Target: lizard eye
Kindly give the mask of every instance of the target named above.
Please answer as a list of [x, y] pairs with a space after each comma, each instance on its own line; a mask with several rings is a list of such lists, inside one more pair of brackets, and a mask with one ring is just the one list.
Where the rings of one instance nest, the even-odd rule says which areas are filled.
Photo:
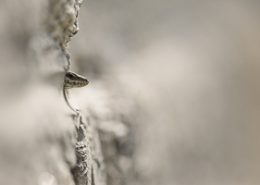
[[70, 78], [71, 79], [75, 76], [71, 73], [66, 73], [66, 77]]

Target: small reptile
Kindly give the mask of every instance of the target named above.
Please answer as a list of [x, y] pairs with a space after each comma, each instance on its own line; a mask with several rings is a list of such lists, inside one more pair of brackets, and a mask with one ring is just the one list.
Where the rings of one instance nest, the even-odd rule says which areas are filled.
[[70, 108], [72, 110], [76, 113], [78, 113], [78, 110], [73, 108], [73, 106], [69, 103], [68, 98], [68, 90], [72, 88], [76, 88], [81, 87], [88, 85], [89, 82], [85, 77], [70, 71], [67, 71], [65, 75], [64, 81], [63, 92], [64, 98], [67, 104]]

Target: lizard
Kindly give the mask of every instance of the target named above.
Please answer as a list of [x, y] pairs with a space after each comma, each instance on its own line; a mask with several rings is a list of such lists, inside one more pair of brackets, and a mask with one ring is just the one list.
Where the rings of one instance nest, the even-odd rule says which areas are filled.
[[[95, 185], [95, 176], [94, 167], [91, 160], [95, 161], [99, 169], [100, 165], [100, 160], [96, 158], [96, 154], [92, 153], [96, 150], [94, 146], [95, 144], [92, 137], [92, 133], [93, 134], [90, 128], [88, 128], [88, 137], [85, 132], [86, 132], [84, 125], [86, 126], [89, 124], [84, 120], [83, 120], [79, 110], [74, 108], [73, 107], [69, 102], [68, 99], [68, 90], [72, 88], [84, 87], [84, 86], [88, 85], [89, 82], [85, 77], [70, 71], [67, 71], [65, 75], [63, 88], [63, 92], [64, 98], [67, 104], [70, 108], [72, 110], [76, 113], [76, 117], [78, 118], [76, 122], [79, 122], [77, 127], [79, 136], [78, 141], [76, 144], [76, 151], [77, 157], [80, 162], [76, 168], [74, 169], [76, 174], [79, 173], [81, 178], [85, 181], [85, 180], [92, 185]], [[87, 176], [84, 175], [87, 174]], [[78, 172], [76, 171], [79, 170]]]
[[85, 77], [70, 71], [67, 71], [65, 75], [63, 89], [63, 95], [67, 105], [69, 106], [69, 108], [77, 114], [78, 114], [78, 110], [74, 108], [73, 107], [69, 102], [68, 97], [68, 90], [72, 88], [84, 87], [84, 86], [88, 85], [89, 82]]

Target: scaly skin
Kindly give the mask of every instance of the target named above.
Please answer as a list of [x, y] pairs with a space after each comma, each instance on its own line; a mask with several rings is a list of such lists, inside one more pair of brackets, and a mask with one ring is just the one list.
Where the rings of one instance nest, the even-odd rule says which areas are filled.
[[69, 71], [67, 72], [66, 72], [64, 81], [63, 92], [64, 98], [67, 104], [70, 108], [72, 110], [76, 113], [78, 113], [78, 110], [73, 108], [69, 102], [68, 99], [68, 89], [82, 87], [86, 86], [89, 83], [87, 79], [84, 77], [75, 73]]

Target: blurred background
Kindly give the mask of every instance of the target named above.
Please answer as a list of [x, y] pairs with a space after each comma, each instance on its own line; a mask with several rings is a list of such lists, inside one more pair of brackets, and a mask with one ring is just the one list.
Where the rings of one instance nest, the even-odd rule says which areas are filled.
[[[260, 13], [260, 2], [252, 0], [247, 1], [239, 0], [195, 0], [134, 0], [130, 1], [114, 0], [87, 0], [80, 13], [80, 32], [71, 43], [70, 50], [75, 61], [75, 69], [80, 70], [84, 68], [90, 77], [95, 65], [106, 72], [103, 79], [115, 79], [122, 84], [127, 95], [125, 98], [138, 103], [138, 117], [135, 121], [136, 131], [136, 164], [141, 184], [188, 185], [255, 185], [260, 183], [260, 148], [259, 144], [260, 87], [259, 83], [260, 55], [260, 25], [259, 21]], [[108, 80], [106, 86], [114, 86], [115, 80]], [[95, 75], [94, 80], [102, 75]]]
[[[69, 44], [72, 70], [87, 76], [90, 82], [89, 88], [74, 91], [71, 99], [82, 107], [87, 107], [91, 115], [101, 122], [100, 129], [110, 130], [109, 124], [114, 124], [111, 133], [118, 133], [117, 138], [126, 139], [116, 144], [131, 160], [126, 157], [112, 159], [124, 165], [125, 181], [116, 182], [116, 178], [108, 184], [158, 185], [260, 185], [260, 138], [259, 134], [260, 124], [260, 83], [260, 1], [254, 0], [157, 0], [86, 0], [81, 8], [79, 18], [80, 31]], [[19, 15], [28, 13], [19, 11], [7, 19], [13, 21], [12, 26], [2, 27], [0, 31], [2, 42], [1, 49], [2, 67], [0, 77], [2, 90], [8, 91], [1, 94], [0, 100], [7, 101], [14, 91], [15, 97], [13, 106], [17, 107], [16, 97], [29, 93], [19, 90], [29, 79], [34, 82], [27, 73], [34, 67], [33, 62], [22, 63], [28, 59], [24, 46], [15, 43], [27, 43], [27, 30], [37, 30], [37, 17], [30, 15], [21, 21]], [[44, 109], [59, 96], [52, 92], [43, 95], [38, 87], [27, 96], [32, 96], [37, 100], [25, 104], [31, 109]], [[5, 5], [0, 12], [2, 25], [11, 25], [4, 22], [7, 18], [3, 12], [16, 8], [22, 11], [24, 7], [16, 4], [17, 7], [10, 6], [8, 10]], [[57, 104], [50, 111], [55, 123], [64, 119], [55, 114], [61, 105]], [[15, 137], [20, 134], [25, 135], [33, 130], [17, 127], [19, 131], [11, 132]], [[33, 12], [40, 12], [41, 6], [34, 1], [26, 9], [35, 8]], [[1, 158], [7, 161], [0, 164], [8, 166], [8, 160], [16, 160], [6, 152]], [[42, 111], [38, 111], [42, 121], [50, 121], [52, 118], [46, 118]], [[11, 83], [6, 83], [9, 75], [20, 79]], [[20, 113], [23, 118], [27, 115], [25, 122], [29, 123], [31, 114]], [[123, 122], [130, 130], [127, 135], [123, 132], [127, 129], [116, 121]], [[12, 139], [10, 135], [5, 137], [1, 134], [1, 141]], [[112, 176], [116, 177], [117, 170], [110, 168]], [[56, 68], [50, 60], [46, 68]], [[18, 42], [6, 44], [11, 37]], [[2, 133], [13, 126], [6, 124]], [[4, 30], [9, 30], [10, 38], [6, 36]], [[6, 105], [2, 104], [1, 109], [6, 111]], [[46, 100], [44, 96], [54, 97]], [[54, 136], [57, 132], [50, 129]], [[26, 21], [26, 26], [20, 27]], [[13, 53], [10, 48], [16, 48]], [[37, 106], [41, 103], [47, 106]], [[65, 124], [59, 124], [60, 129]], [[8, 144], [4, 149], [13, 145]], [[105, 153], [110, 151], [103, 148]], [[52, 56], [59, 54], [53, 52]], [[10, 67], [12, 73], [8, 73]], [[106, 144], [106, 138], [102, 142]], [[12, 112], [17, 109], [11, 108]]]

